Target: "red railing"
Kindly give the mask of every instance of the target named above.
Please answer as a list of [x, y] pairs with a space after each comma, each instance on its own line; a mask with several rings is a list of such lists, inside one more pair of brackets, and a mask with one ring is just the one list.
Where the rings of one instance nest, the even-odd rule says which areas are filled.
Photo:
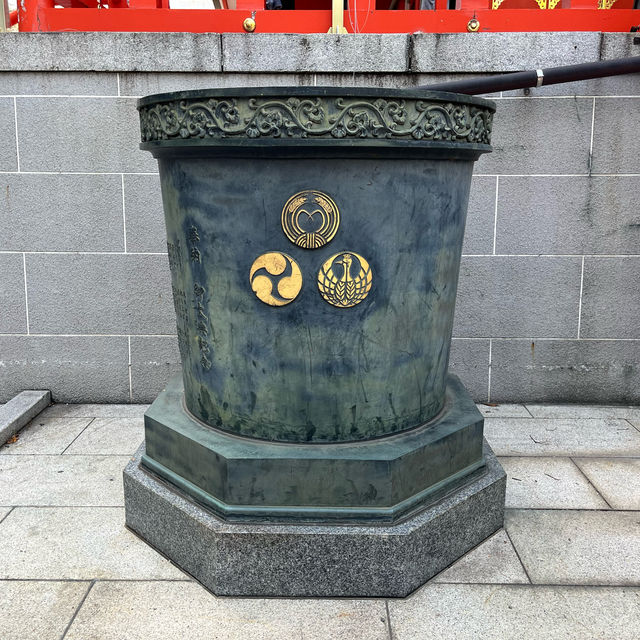
[[[326, 33], [331, 26], [331, 0], [296, 0], [296, 10], [264, 10], [264, 0], [236, 0], [235, 9], [224, 8], [207, 10], [169, 9], [169, 0], [107, 0], [104, 4], [99, 0], [21, 0], [18, 11], [20, 31], [125, 31], [148, 32], [242, 32], [247, 30], [245, 20], [253, 17], [256, 33]], [[640, 10], [632, 8], [639, 0], [615, 0], [608, 9], [611, 0], [558, 0], [554, 8], [542, 9], [535, 0], [459, 0], [457, 9], [447, 9], [448, 0], [435, 0], [435, 10], [398, 9], [388, 10], [389, 0], [358, 0], [353, 9], [344, 13], [344, 25], [348, 32], [377, 33], [410, 33], [418, 31], [437, 33], [476, 31], [484, 32], [535, 31], [585, 31], [628, 32], [640, 23]], [[232, 0], [218, 0], [218, 6], [227, 7]], [[419, 0], [407, 0], [410, 7], [419, 6]], [[405, 0], [399, 0], [395, 6], [405, 6]], [[543, 4], [549, 1], [552, 5], [556, 0], [539, 0]]]

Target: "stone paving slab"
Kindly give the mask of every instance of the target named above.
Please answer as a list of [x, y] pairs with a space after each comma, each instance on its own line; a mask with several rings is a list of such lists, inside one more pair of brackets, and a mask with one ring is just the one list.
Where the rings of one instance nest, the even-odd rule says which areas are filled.
[[195, 583], [159, 582], [98, 582], [93, 588], [70, 628], [64, 640], [165, 640], [169, 638], [194, 640], [231, 639], [259, 640], [293, 638], [320, 640], [330, 639], [381, 640], [389, 638], [385, 602], [378, 600], [237, 599], [217, 598]]
[[530, 583], [518, 558], [514, 548], [505, 531], [503, 528], [430, 581], [436, 583]]
[[[0, 640], [58, 640], [93, 580], [97, 579], [64, 640], [153, 640], [162, 638], [253, 639], [286, 637], [372, 639], [389, 637], [383, 600], [268, 600], [215, 598], [123, 527], [124, 510], [117, 506], [81, 506], [122, 504], [121, 470], [144, 436], [142, 416], [148, 405], [53, 405], [22, 431], [16, 443], [0, 449], [0, 537], [4, 541], [0, 572]], [[637, 640], [640, 619], [640, 529], [640, 487], [640, 460], [628, 456], [640, 456], [640, 433], [628, 420], [640, 427], [640, 407], [611, 407], [576, 405], [503, 404], [478, 406], [486, 417], [486, 434], [500, 454], [508, 477], [506, 527], [448, 568], [408, 599], [389, 601], [393, 640], [464, 639], [593, 639]]]
[[640, 515], [635, 512], [607, 511], [507, 510], [505, 517], [505, 527], [533, 584], [616, 585], [640, 585]]
[[569, 405], [531, 404], [527, 403], [525, 406], [533, 417], [537, 418], [574, 419], [633, 419], [640, 420], [640, 407], [634, 406], [627, 406]]
[[600, 493], [614, 509], [629, 510], [640, 510], [640, 459], [618, 459], [578, 458], [573, 460]]
[[50, 418], [56, 417], [75, 418], [77, 417], [106, 418], [116, 417], [131, 418], [142, 417], [149, 406], [148, 404], [55, 404], [47, 408], [40, 416]]
[[557, 509], [608, 509], [609, 505], [598, 493], [570, 458], [516, 457], [506, 457], [499, 459], [507, 475], [506, 508]]
[[36, 418], [19, 433], [17, 441], [11, 444], [7, 444], [0, 449], [0, 455], [31, 454], [61, 454], [92, 421], [92, 417], [76, 418], [48, 418], [41, 415]]
[[132, 455], [144, 439], [144, 424], [142, 416], [137, 418], [96, 418], [73, 443], [64, 454], [67, 455], [78, 454], [109, 455]]
[[395, 640], [542, 640], [637, 640], [640, 626], [640, 589], [628, 588], [535, 586], [517, 585], [457, 585], [429, 584], [407, 600], [389, 601], [392, 635]]
[[17, 506], [123, 506], [123, 494], [122, 471], [129, 460], [129, 456], [91, 456], [5, 455], [0, 457], [0, 505]]
[[510, 404], [506, 403], [493, 406], [488, 404], [478, 403], [477, 406], [484, 417], [502, 417], [500, 418], [515, 417], [528, 418], [532, 417], [524, 404]]
[[110, 579], [167, 579], [188, 580], [185, 574], [135, 536], [124, 527], [124, 509], [104, 507], [83, 508], [79, 507], [23, 507], [14, 509], [0, 525], [0, 538], [3, 542], [3, 556], [0, 565], [0, 579], [76, 579], [85, 580], [97, 578]]
[[82, 582], [37, 581], [1, 581], [0, 586], [0, 635], [3, 640], [59, 640], [71, 619], [77, 607], [86, 593], [90, 583]]
[[485, 420], [485, 436], [497, 456], [612, 456], [640, 456], [640, 432], [631, 426], [626, 420], [616, 419], [605, 420], [597, 419], [556, 419], [493, 418]]

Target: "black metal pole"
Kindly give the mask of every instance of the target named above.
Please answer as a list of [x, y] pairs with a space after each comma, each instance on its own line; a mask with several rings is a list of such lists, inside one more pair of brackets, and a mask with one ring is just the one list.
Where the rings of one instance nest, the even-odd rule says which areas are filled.
[[474, 78], [430, 85], [419, 87], [436, 91], [448, 91], [472, 95], [556, 84], [625, 74], [640, 73], [640, 56], [633, 57], [543, 69], [524, 71], [492, 76]]

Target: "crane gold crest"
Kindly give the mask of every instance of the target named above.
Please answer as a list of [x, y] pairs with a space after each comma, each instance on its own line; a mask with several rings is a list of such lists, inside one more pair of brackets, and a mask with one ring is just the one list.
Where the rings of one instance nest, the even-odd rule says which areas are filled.
[[[326, 194], [316, 190], [306, 190], [292, 195], [283, 207], [281, 218], [282, 228], [287, 238], [298, 247], [305, 249], [317, 249], [329, 243], [337, 233], [340, 223], [340, 212], [332, 198]], [[320, 295], [327, 302], [335, 307], [346, 308], [355, 306], [366, 298], [372, 286], [372, 272], [369, 263], [363, 256], [351, 251], [343, 251], [333, 255], [322, 263], [317, 274], [317, 284]], [[284, 306], [294, 301], [301, 291], [303, 282], [302, 272], [296, 260], [284, 252], [273, 251], [262, 254], [256, 258], [251, 267], [249, 277], [252, 289], [259, 300], [270, 306]]]

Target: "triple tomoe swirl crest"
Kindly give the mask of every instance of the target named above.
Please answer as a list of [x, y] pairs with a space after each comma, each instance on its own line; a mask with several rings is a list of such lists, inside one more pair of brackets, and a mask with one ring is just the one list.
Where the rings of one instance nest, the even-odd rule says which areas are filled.
[[390, 99], [384, 98], [315, 96], [307, 98], [292, 97], [274, 98], [265, 97], [193, 98], [166, 101], [140, 106], [142, 142], [182, 139], [230, 138], [235, 137], [303, 138], [308, 137], [333, 139], [352, 138], [374, 138], [449, 141], [483, 144], [489, 144], [492, 124], [492, 108], [479, 104], [464, 104], [417, 98]]

